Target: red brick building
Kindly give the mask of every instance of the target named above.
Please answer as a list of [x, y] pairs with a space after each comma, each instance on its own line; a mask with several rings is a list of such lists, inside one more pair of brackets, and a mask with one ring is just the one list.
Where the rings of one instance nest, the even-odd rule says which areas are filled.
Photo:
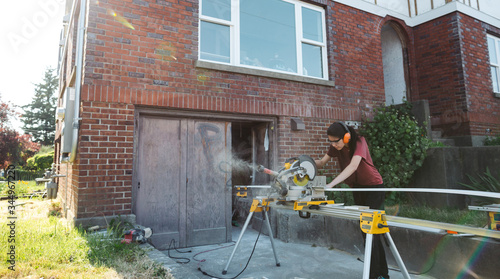
[[479, 145], [486, 135], [500, 133], [500, 116], [499, 63], [491, 55], [500, 55], [500, 15], [492, 14], [486, 5], [465, 4], [460, 1], [436, 0], [428, 7], [425, 1], [412, 1], [394, 6], [387, 1], [273, 0], [210, 0], [126, 0], [68, 0], [64, 44], [61, 50], [59, 107], [66, 107], [65, 117], [58, 120], [56, 151], [61, 173], [68, 176], [59, 180], [59, 196], [63, 202], [67, 216], [81, 223], [91, 223], [106, 216], [126, 216], [154, 229], [156, 244], [163, 247], [173, 238], [183, 246], [223, 242], [230, 239], [232, 186], [241, 183], [257, 183], [266, 178], [235, 164], [234, 157], [248, 162], [277, 168], [289, 157], [305, 154], [318, 158], [324, 154], [327, 147], [325, 129], [334, 121], [342, 120], [354, 124], [370, 116], [374, 108], [386, 104], [423, 100], [429, 103], [432, 129], [462, 145]]

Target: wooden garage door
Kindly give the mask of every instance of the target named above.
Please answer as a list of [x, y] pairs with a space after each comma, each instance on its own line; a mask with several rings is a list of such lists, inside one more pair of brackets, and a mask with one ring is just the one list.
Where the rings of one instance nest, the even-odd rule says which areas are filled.
[[153, 229], [152, 243], [159, 249], [167, 249], [172, 239], [176, 241], [176, 247], [184, 247], [227, 242], [231, 240], [231, 187], [228, 183], [230, 176], [230, 122], [205, 121], [192, 119], [178, 119], [150, 116], [140, 116], [138, 123], [138, 140], [136, 144], [137, 153], [135, 167], [133, 208], [137, 219], [137, 223]]

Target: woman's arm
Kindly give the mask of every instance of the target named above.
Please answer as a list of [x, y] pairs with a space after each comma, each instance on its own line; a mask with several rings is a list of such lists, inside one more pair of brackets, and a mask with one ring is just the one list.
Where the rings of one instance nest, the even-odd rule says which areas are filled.
[[326, 155], [321, 159], [319, 160], [315, 160], [316, 166], [319, 167], [319, 168], [324, 166], [331, 158], [328, 154], [324, 154]]
[[362, 159], [362, 157], [358, 155], [354, 155], [356, 156], [353, 156], [349, 165], [330, 183], [326, 185], [326, 188], [332, 188], [336, 185], [342, 182], [346, 179], [356, 171]]

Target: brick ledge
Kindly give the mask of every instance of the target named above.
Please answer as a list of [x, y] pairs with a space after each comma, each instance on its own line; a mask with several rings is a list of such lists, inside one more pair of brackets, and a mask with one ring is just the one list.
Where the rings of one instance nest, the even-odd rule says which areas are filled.
[[325, 80], [289, 74], [280, 73], [268, 71], [228, 65], [198, 60], [195, 63], [195, 67], [202, 68], [224, 71], [232, 72], [251, 75], [273, 78], [314, 84], [328, 86], [335, 86], [335, 82], [330, 80]]

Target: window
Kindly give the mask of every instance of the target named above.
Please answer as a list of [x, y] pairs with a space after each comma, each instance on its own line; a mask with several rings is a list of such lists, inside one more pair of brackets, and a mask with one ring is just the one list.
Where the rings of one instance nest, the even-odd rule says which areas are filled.
[[496, 93], [500, 93], [500, 38], [495, 37], [490, 35], [487, 35], [489, 55], [490, 59], [490, 64], [492, 80], [493, 90]]
[[324, 79], [328, 78], [327, 69], [325, 15], [322, 8], [295, 0], [201, 0], [199, 59], [203, 60], [232, 65], [300, 75]]

